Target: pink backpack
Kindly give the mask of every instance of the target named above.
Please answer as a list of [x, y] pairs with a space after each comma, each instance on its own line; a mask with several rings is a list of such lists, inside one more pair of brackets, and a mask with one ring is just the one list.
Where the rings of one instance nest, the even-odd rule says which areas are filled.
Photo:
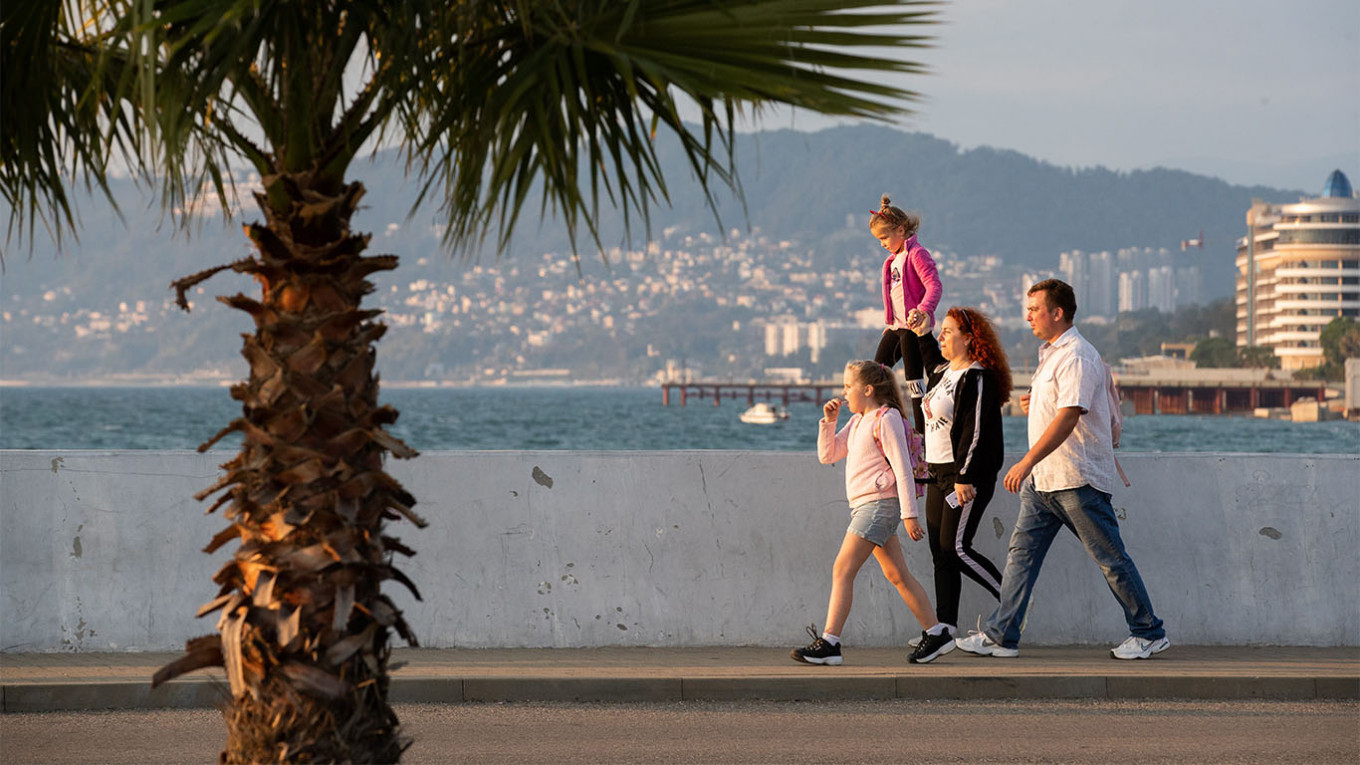
[[[925, 456], [925, 448], [923, 435], [915, 431], [904, 418], [900, 418], [905, 432], [905, 440], [915, 487], [915, 496], [919, 499], [926, 494], [929, 481], [929, 469]], [[888, 407], [884, 406], [877, 410], [873, 433], [876, 444], [886, 460], [886, 453], [884, 452], [880, 435], [882, 424], [882, 414]]]

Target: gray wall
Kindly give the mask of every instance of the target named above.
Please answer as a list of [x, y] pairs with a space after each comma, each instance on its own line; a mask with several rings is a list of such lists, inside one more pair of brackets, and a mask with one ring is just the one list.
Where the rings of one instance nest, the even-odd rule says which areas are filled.
[[[679, 452], [442, 452], [392, 464], [392, 471], [418, 498], [429, 529], [394, 523], [389, 529], [420, 553], [401, 565], [425, 597], [417, 603], [398, 584], [388, 586], [424, 644], [429, 647], [795, 645], [805, 642], [804, 626], [824, 621], [829, 572], [846, 524], [842, 466], [820, 466], [812, 453], [683, 451]], [[1173, 641], [1188, 644], [1360, 645], [1360, 610], [1355, 593], [1360, 574], [1360, 456], [1129, 454], [1120, 457], [1135, 486], [1114, 494], [1124, 536]], [[227, 453], [0, 451], [0, 651], [135, 651], [180, 649], [187, 637], [212, 632], [216, 618], [194, 619], [195, 610], [217, 592], [210, 579], [231, 546], [211, 556], [199, 552], [225, 522], [191, 497], [214, 481]], [[1056, 542], [1039, 581], [1025, 639], [1028, 644], [1115, 643], [1127, 635], [1120, 609], [1073, 536], [1064, 534]], [[845, 639], [859, 645], [899, 645], [920, 629], [872, 561], [861, 571]], [[979, 548], [1001, 565], [1019, 502], [1000, 489], [978, 536]], [[965, 629], [993, 606], [981, 588], [966, 580], [961, 618]], [[906, 542], [908, 565], [930, 590], [931, 567], [927, 544]]]

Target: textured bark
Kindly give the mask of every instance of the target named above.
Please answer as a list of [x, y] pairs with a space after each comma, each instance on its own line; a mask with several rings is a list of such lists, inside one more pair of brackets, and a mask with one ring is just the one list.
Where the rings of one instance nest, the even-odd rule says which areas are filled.
[[197, 496], [201, 501], [222, 491], [208, 512], [221, 508], [231, 524], [210, 541], [206, 553], [238, 539], [240, 545], [214, 578], [220, 594], [200, 610], [200, 616], [220, 610], [217, 634], [189, 641], [185, 656], [158, 672], [154, 684], [202, 666], [223, 665], [231, 687], [225, 762], [396, 762], [405, 747], [388, 700], [389, 635], [394, 629], [411, 645], [417, 644], [397, 607], [379, 589], [384, 580], [396, 579], [420, 597], [413, 584], [392, 565], [393, 555], [414, 553], [383, 531], [387, 521], [405, 518], [422, 527], [426, 522], [410, 510], [416, 500], [382, 469], [386, 452], [409, 458], [417, 453], [383, 430], [399, 416], [393, 407], [379, 405], [374, 345], [386, 328], [373, 320], [382, 312], [360, 308], [371, 274], [396, 267], [395, 256], [363, 257], [369, 237], [350, 233], [349, 223], [364, 189], [360, 183], [330, 187], [307, 174], [267, 176], [258, 200], [267, 222], [244, 227], [258, 251], [254, 257], [189, 277], [173, 285], [181, 293], [224, 267], [255, 276], [262, 289], [259, 301], [242, 295], [218, 299], [251, 315], [257, 330], [243, 339], [250, 379], [230, 389], [243, 414], [201, 447], [201, 452], [232, 431], [244, 436], [239, 455], [223, 465], [223, 478]]

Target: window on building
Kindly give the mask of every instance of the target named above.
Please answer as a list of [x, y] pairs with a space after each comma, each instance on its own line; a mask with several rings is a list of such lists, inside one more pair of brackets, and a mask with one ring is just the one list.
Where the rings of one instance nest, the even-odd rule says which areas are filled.
[[1307, 229], [1303, 230], [1284, 230], [1280, 232], [1279, 243], [1284, 244], [1323, 244], [1360, 245], [1360, 229]]

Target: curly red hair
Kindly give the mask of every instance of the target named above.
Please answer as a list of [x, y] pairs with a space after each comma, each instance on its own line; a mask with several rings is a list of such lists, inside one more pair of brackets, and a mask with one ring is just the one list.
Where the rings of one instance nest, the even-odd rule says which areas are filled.
[[961, 332], [971, 338], [969, 345], [971, 357], [985, 369], [991, 372], [998, 385], [998, 399], [1003, 406], [1008, 400], [1013, 389], [1013, 382], [1007, 356], [993, 324], [987, 316], [980, 311], [972, 308], [954, 306], [947, 310], [947, 316], [954, 319]]

